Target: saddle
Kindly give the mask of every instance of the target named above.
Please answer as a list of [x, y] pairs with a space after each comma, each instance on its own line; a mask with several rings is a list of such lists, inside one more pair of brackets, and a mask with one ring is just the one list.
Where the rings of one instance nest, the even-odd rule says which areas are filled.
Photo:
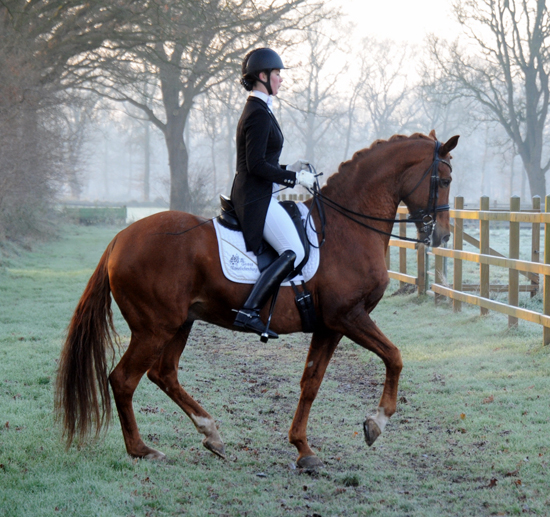
[[[290, 276], [292, 278], [299, 274], [309, 259], [310, 251], [310, 244], [302, 220], [300, 211], [294, 201], [280, 201], [279, 203], [287, 212], [290, 216], [296, 228], [305, 252], [305, 256], [302, 262], [296, 266]], [[221, 212], [217, 219], [221, 225], [234, 231], [242, 231], [240, 224], [235, 214], [234, 206], [232, 200], [228, 197], [220, 194]], [[269, 266], [279, 255], [275, 250], [267, 241], [263, 240], [259, 254], [256, 254], [258, 261], [258, 268], [261, 272]]]
[[[287, 280], [289, 279], [295, 294], [295, 302], [301, 318], [303, 332], [313, 332], [315, 326], [316, 318], [315, 309], [311, 293], [307, 289], [303, 280], [301, 283], [302, 291], [300, 291], [296, 285], [291, 279], [300, 274], [303, 268], [308, 261], [310, 254], [310, 245], [305, 228], [302, 221], [302, 216], [298, 207], [294, 201], [282, 201], [280, 203], [289, 214], [297, 230], [305, 251], [305, 257], [289, 276]], [[217, 219], [220, 225], [234, 231], [242, 231], [240, 224], [236, 216], [233, 203], [229, 197], [220, 194], [221, 208], [221, 212]], [[261, 272], [269, 266], [279, 256], [272, 246], [264, 240], [259, 254], [256, 255], [258, 260], [258, 269]]]

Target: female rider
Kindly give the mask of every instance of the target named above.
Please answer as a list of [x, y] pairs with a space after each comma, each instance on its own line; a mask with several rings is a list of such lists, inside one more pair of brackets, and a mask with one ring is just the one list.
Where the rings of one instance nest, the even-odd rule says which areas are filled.
[[[303, 260], [305, 253], [297, 231], [290, 216], [278, 202], [274, 192], [277, 184], [292, 187], [297, 183], [309, 188], [313, 188], [314, 176], [304, 160], [299, 160], [292, 165], [280, 166], [279, 161], [284, 139], [278, 123], [271, 109], [272, 96], [276, 96], [283, 79], [280, 74], [284, 66], [280, 56], [269, 48], [260, 48], [249, 52], [243, 61], [241, 84], [251, 94], [248, 98], [237, 127], [237, 169], [232, 188], [231, 195], [237, 217], [242, 227], [247, 250], [258, 254], [264, 238], [277, 252], [280, 256], [261, 273], [242, 309], [238, 311], [234, 324], [263, 335], [266, 326], [259, 317], [260, 310], [277, 289], [280, 284]], [[276, 333], [268, 330], [268, 338], [278, 338]]]

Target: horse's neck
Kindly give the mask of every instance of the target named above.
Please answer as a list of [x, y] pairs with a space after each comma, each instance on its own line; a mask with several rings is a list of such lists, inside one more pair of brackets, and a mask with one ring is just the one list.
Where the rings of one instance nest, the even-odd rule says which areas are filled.
[[[364, 180], [341, 177], [338, 182], [326, 186], [320, 191], [323, 195], [349, 210], [363, 215], [384, 219], [395, 219], [400, 200], [398, 188], [399, 182], [395, 179], [396, 173], [386, 174], [381, 172], [367, 175]], [[391, 229], [392, 223], [387, 223], [387, 224]]]
[[[390, 150], [385, 156], [375, 156], [370, 160], [365, 160], [353, 170], [342, 170], [320, 191], [323, 195], [349, 210], [359, 214], [381, 219], [386, 219], [390, 221], [378, 221], [374, 219], [362, 218], [349, 213], [349, 216], [365, 225], [375, 229], [376, 240], [373, 236], [373, 232], [352, 221], [345, 226], [357, 237], [358, 241], [366, 240], [370, 248], [376, 241], [385, 253], [393, 226], [400, 200], [400, 193], [401, 175], [408, 165], [404, 159], [397, 158]], [[336, 234], [340, 231], [338, 224], [331, 224], [331, 220], [346, 217], [330, 208], [326, 208], [327, 232]]]

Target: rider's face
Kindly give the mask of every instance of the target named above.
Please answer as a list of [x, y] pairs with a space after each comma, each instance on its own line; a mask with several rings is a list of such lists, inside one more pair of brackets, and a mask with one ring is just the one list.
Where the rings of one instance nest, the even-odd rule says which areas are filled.
[[270, 79], [272, 91], [273, 91], [273, 95], [276, 96], [283, 81], [283, 79], [281, 76], [281, 71], [278, 69], [274, 69], [271, 73]]
[[[272, 69], [270, 76], [270, 83], [272, 91], [272, 95], [276, 96], [279, 90], [280, 86], [284, 79], [281, 76], [281, 71], [278, 69]], [[265, 93], [268, 93], [267, 90], [263, 84], [257, 83], [256, 87], [262, 91], [266, 90]], [[259, 76], [262, 81], [267, 81], [267, 75], [265, 72], [261, 72]]]

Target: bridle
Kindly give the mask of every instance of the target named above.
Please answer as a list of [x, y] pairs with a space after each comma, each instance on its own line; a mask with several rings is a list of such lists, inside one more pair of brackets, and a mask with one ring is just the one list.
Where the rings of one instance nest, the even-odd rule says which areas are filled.
[[[431, 237], [436, 221], [437, 212], [449, 211], [450, 207], [449, 204], [443, 205], [437, 205], [439, 184], [440, 184], [438, 169], [440, 163], [446, 164], [452, 172], [452, 167], [450, 162], [441, 158], [438, 154], [442, 144], [436, 140], [435, 144], [434, 157], [432, 163], [412, 190], [406, 195], [401, 198], [404, 200], [413, 194], [422, 183], [428, 174], [430, 174], [430, 192], [426, 209], [419, 209], [410, 214], [407, 220], [379, 218], [355, 212], [339, 204], [327, 197], [321, 194], [318, 183], [315, 185], [313, 193], [315, 203], [321, 216], [322, 228], [321, 233], [323, 237], [322, 242], [324, 242], [324, 212], [321, 207], [326, 206], [342, 214], [347, 218], [364, 227], [372, 230], [378, 233], [403, 240], [429, 245], [431, 241]], [[404, 222], [409, 223], [422, 224], [420, 232], [425, 234], [425, 238], [421, 240], [393, 234], [376, 228], [356, 219], [355, 217], [370, 220], [384, 222], [400, 223]], [[314, 172], [313, 168], [310, 164], [310, 169]], [[322, 203], [317, 202], [320, 199]]]
[[430, 190], [428, 203], [426, 209], [419, 209], [415, 211], [408, 216], [408, 222], [421, 223], [422, 225], [420, 232], [426, 234], [428, 240], [429, 240], [436, 222], [436, 217], [438, 212], [449, 211], [450, 207], [449, 204], [441, 205], [437, 205], [438, 196], [438, 192], [440, 181], [438, 173], [439, 162], [447, 165], [452, 173], [452, 167], [450, 162], [439, 157], [439, 151], [442, 142], [436, 141], [432, 165], [428, 168], [414, 188], [408, 194], [402, 197], [405, 199], [412, 195], [431, 171], [430, 182]]

